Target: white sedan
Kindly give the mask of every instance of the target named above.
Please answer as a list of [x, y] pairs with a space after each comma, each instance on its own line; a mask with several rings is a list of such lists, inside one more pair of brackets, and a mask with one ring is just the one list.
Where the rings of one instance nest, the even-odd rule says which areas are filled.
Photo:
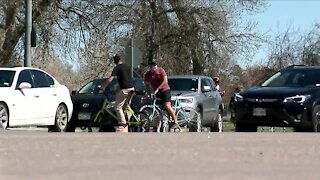
[[6, 68], [0, 67], [0, 128], [5, 129], [9, 127], [34, 126], [44, 126], [48, 127], [48, 130], [54, 132], [66, 131], [68, 122], [72, 116], [73, 106], [68, 88], [60, 83], [45, 71], [36, 68], [24, 67], [20, 67]]

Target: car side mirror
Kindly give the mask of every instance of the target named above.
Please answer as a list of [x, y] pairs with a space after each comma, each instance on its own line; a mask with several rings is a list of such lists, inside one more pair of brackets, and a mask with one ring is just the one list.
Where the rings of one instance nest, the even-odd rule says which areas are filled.
[[21, 89], [29, 89], [33, 86], [29, 83], [27, 82], [23, 82], [19, 84], [18, 88]]
[[210, 92], [211, 90], [210, 86], [203, 86], [202, 91], [205, 92]]
[[72, 96], [73, 94], [77, 94], [79, 92], [76, 90], [72, 90], [71, 92]]

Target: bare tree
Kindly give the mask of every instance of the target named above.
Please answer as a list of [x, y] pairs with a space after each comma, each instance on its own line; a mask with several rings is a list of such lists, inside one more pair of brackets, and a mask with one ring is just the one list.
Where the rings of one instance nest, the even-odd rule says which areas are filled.
[[[64, 63], [70, 63], [81, 73], [77, 78], [84, 80], [106, 76], [112, 67], [111, 57], [116, 53], [124, 51], [121, 43], [123, 39], [135, 37], [144, 38], [145, 42], [144, 55], [144, 61], [155, 56], [163, 66], [167, 68], [170, 74], [203, 73], [205, 69], [208, 75], [226, 73], [225, 69], [230, 67], [234, 55], [246, 52], [251, 48], [255, 48], [258, 36], [253, 31], [253, 23], [241, 28], [241, 17], [244, 12], [253, 13], [264, 5], [264, 0], [258, 0], [251, 1], [247, 0], [212, 1], [208, 0], [197, 1], [191, 0], [111, 0], [107, 1], [97, 0], [33, 0], [33, 23], [37, 30], [38, 40], [38, 47], [33, 50], [33, 56], [37, 58], [33, 65], [44, 67], [54, 59], [58, 59]], [[0, 64], [8, 64], [15, 56], [21, 59], [23, 44], [22, 38], [24, 31], [24, 2], [20, 0], [2, 0], [0, 12], [0, 46]], [[71, 70], [67, 67], [66, 71]]]
[[302, 55], [302, 60], [304, 64], [309, 65], [320, 65], [320, 24], [315, 24], [313, 28], [306, 34], [304, 39], [303, 42], [303, 48], [301, 53]]
[[297, 30], [293, 30], [289, 27], [285, 32], [277, 34], [274, 39], [274, 40], [270, 42], [269, 51], [269, 56], [267, 64], [268, 67], [273, 67], [276, 69], [282, 69], [288, 66], [289, 65], [295, 64], [299, 64], [301, 61], [301, 53], [302, 38], [299, 34]]

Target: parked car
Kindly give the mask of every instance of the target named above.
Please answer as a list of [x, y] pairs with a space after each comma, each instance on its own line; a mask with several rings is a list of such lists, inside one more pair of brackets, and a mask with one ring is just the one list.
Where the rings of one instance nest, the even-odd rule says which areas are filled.
[[73, 111], [73, 107], [69, 91], [67, 87], [61, 84], [53, 77], [46, 72], [37, 68], [23, 67], [0, 67], [0, 124], [1, 128], [5, 129], [9, 127], [32, 126], [47, 126], [50, 131], [66, 131], [68, 122]]
[[236, 129], [239, 132], [257, 131], [257, 126], [286, 127], [292, 127], [297, 131], [309, 131], [320, 132], [320, 127], [319, 123], [320, 119], [320, 66], [291, 66], [277, 72], [260, 85], [239, 93], [235, 98], [235, 113], [234, 122]]
[[[86, 84], [77, 91], [73, 92], [71, 97], [73, 102], [74, 108], [73, 114], [68, 126], [68, 132], [74, 132], [76, 127], [80, 127], [85, 128], [91, 126], [95, 127], [99, 127], [99, 124], [92, 124], [92, 119], [94, 114], [100, 109], [100, 105], [103, 103], [104, 99], [108, 99], [110, 101], [115, 101], [116, 93], [117, 88], [118, 90], [118, 83], [116, 79], [115, 79], [108, 85], [103, 93], [99, 92], [99, 88], [106, 79], [94, 79]], [[138, 111], [141, 105], [145, 103], [146, 100], [144, 94], [140, 95], [133, 96], [132, 100], [131, 105], [134, 111]], [[143, 79], [135, 78], [133, 83], [134, 83], [135, 90], [143, 93], [145, 89]]]
[[[172, 100], [180, 99], [182, 106], [191, 107], [197, 110], [201, 115], [201, 123], [202, 127], [210, 127], [212, 131], [216, 132], [218, 131], [222, 131], [222, 122], [223, 108], [223, 104], [221, 96], [219, 92], [216, 88], [216, 86], [212, 78], [207, 76], [193, 75], [182, 75], [178, 76], [168, 76], [168, 82], [171, 89]], [[178, 96], [178, 94], [182, 94]]]

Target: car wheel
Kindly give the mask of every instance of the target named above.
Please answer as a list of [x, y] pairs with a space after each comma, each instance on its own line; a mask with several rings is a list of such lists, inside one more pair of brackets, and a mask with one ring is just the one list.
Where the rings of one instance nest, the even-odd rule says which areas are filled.
[[129, 120], [129, 126], [128, 131], [131, 132], [149, 132], [150, 128], [150, 121], [149, 117], [146, 113], [142, 112], [136, 112], [133, 117], [132, 115]]
[[99, 122], [99, 132], [116, 132], [116, 130], [115, 126], [117, 122], [114, 122], [113, 119], [108, 119], [104, 113], [99, 113], [97, 116], [96, 121]]
[[170, 114], [169, 116], [168, 112], [165, 111], [162, 118], [162, 122], [161, 120], [159, 126], [161, 127], [161, 131], [164, 132], [170, 132]]
[[55, 117], [55, 123], [54, 125], [49, 127], [49, 132], [66, 132], [67, 128], [68, 120], [68, 112], [66, 106], [62, 104], [60, 104], [57, 109]]
[[189, 131], [190, 132], [202, 132], [202, 124], [203, 116], [201, 112], [201, 108], [199, 107], [197, 107], [196, 110], [197, 114], [199, 114], [199, 119], [196, 126], [188, 125]]
[[241, 124], [237, 123], [239, 124], [235, 124], [235, 128], [236, 132], [257, 132], [257, 126], [253, 125], [245, 124]]
[[66, 129], [66, 132], [75, 132], [75, 126], [74, 126], [70, 124], [69, 123]]
[[219, 113], [217, 117], [216, 121], [211, 128], [210, 127], [211, 132], [223, 132], [223, 121], [222, 116], [223, 116], [222, 112], [223, 113], [221, 109], [220, 108]]
[[9, 124], [9, 115], [7, 106], [3, 103], [1, 101], [0, 106], [0, 128], [4, 129], [8, 128]]
[[315, 132], [320, 132], [320, 105], [316, 105], [313, 109], [312, 114], [313, 130]]

